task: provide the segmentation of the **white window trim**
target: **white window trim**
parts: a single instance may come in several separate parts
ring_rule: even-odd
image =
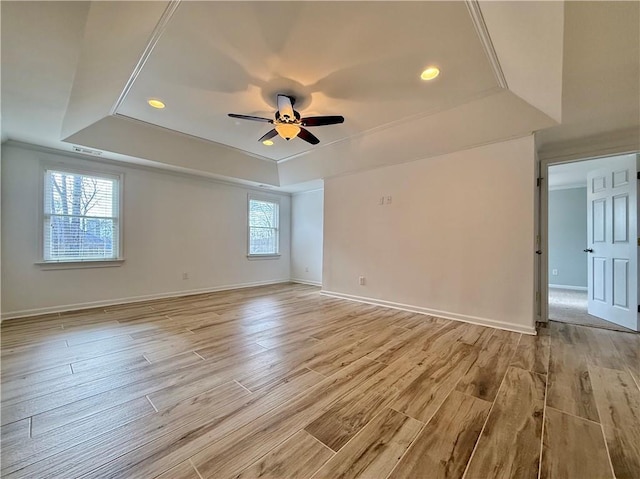
[[[123,213],[124,189],[124,173],[98,164],[91,168],[78,167],[75,163],[42,161],[40,165],[39,200],[39,211],[38,218],[39,222],[38,259],[34,264],[45,270],[77,269],[120,266],[125,262],[124,251],[124,236]],[[118,239],[119,245],[117,258],[101,259],[45,260],[44,255],[44,243],[45,197],[44,199],[46,174],[48,170],[61,171],[76,174],[101,177],[114,179],[118,181]]]
[[[247,203],[246,210],[247,214],[246,221],[246,239],[247,243],[246,247],[247,255],[246,255],[248,259],[277,259],[281,257],[280,250],[280,235],[281,231],[280,224],[280,210],[281,206],[279,197],[249,193],[247,196]],[[251,230],[249,221],[250,219],[250,204],[251,200],[270,202],[278,205],[277,226],[277,253],[257,254],[250,254],[250,231]]]
[[[37,265],[43,270],[55,270],[78,269],[92,268],[113,267],[120,267],[124,262],[124,258],[118,259],[90,260],[55,261],[41,261],[34,263]]]

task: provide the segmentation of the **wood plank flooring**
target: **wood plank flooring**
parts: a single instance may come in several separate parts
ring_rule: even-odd
[[[545,478],[640,478],[640,335],[593,329],[553,322],[534,337],[448,320],[320,296],[318,288],[297,284],[283,284],[6,321],[1,326],[1,476],[9,478],[156,478],[168,479],[237,478]]]

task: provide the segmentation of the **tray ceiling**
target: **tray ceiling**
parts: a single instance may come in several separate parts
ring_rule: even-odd
[[[464,2],[371,2],[307,2],[285,3],[259,2],[183,2],[175,11],[116,113],[274,160],[280,160],[379,128],[453,107],[496,87],[497,83]],[[312,132],[322,141],[317,147],[298,139],[289,142],[277,137],[273,146],[267,147],[257,141],[272,125],[228,118],[230,112],[273,118],[277,92],[296,96],[296,108],[303,115],[344,115],[345,124],[313,128]],[[437,65],[443,73],[431,82],[420,81],[419,74],[428,65]],[[148,98],[160,98],[167,106],[162,111],[147,105]]]

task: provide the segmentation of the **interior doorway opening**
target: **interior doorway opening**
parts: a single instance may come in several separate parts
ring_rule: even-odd
[[[600,328],[629,332],[638,330],[638,287],[637,274],[638,268],[637,223],[638,201],[636,172],[638,157],[633,154],[550,165],[547,171],[546,223],[547,234],[546,275],[541,279],[547,282],[547,316],[549,320]]]

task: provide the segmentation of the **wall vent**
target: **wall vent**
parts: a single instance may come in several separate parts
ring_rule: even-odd
[[[92,149],[84,147],[74,145],[73,147],[72,145],[72,151],[82,154],[94,156],[100,156],[102,155],[102,151]]]

